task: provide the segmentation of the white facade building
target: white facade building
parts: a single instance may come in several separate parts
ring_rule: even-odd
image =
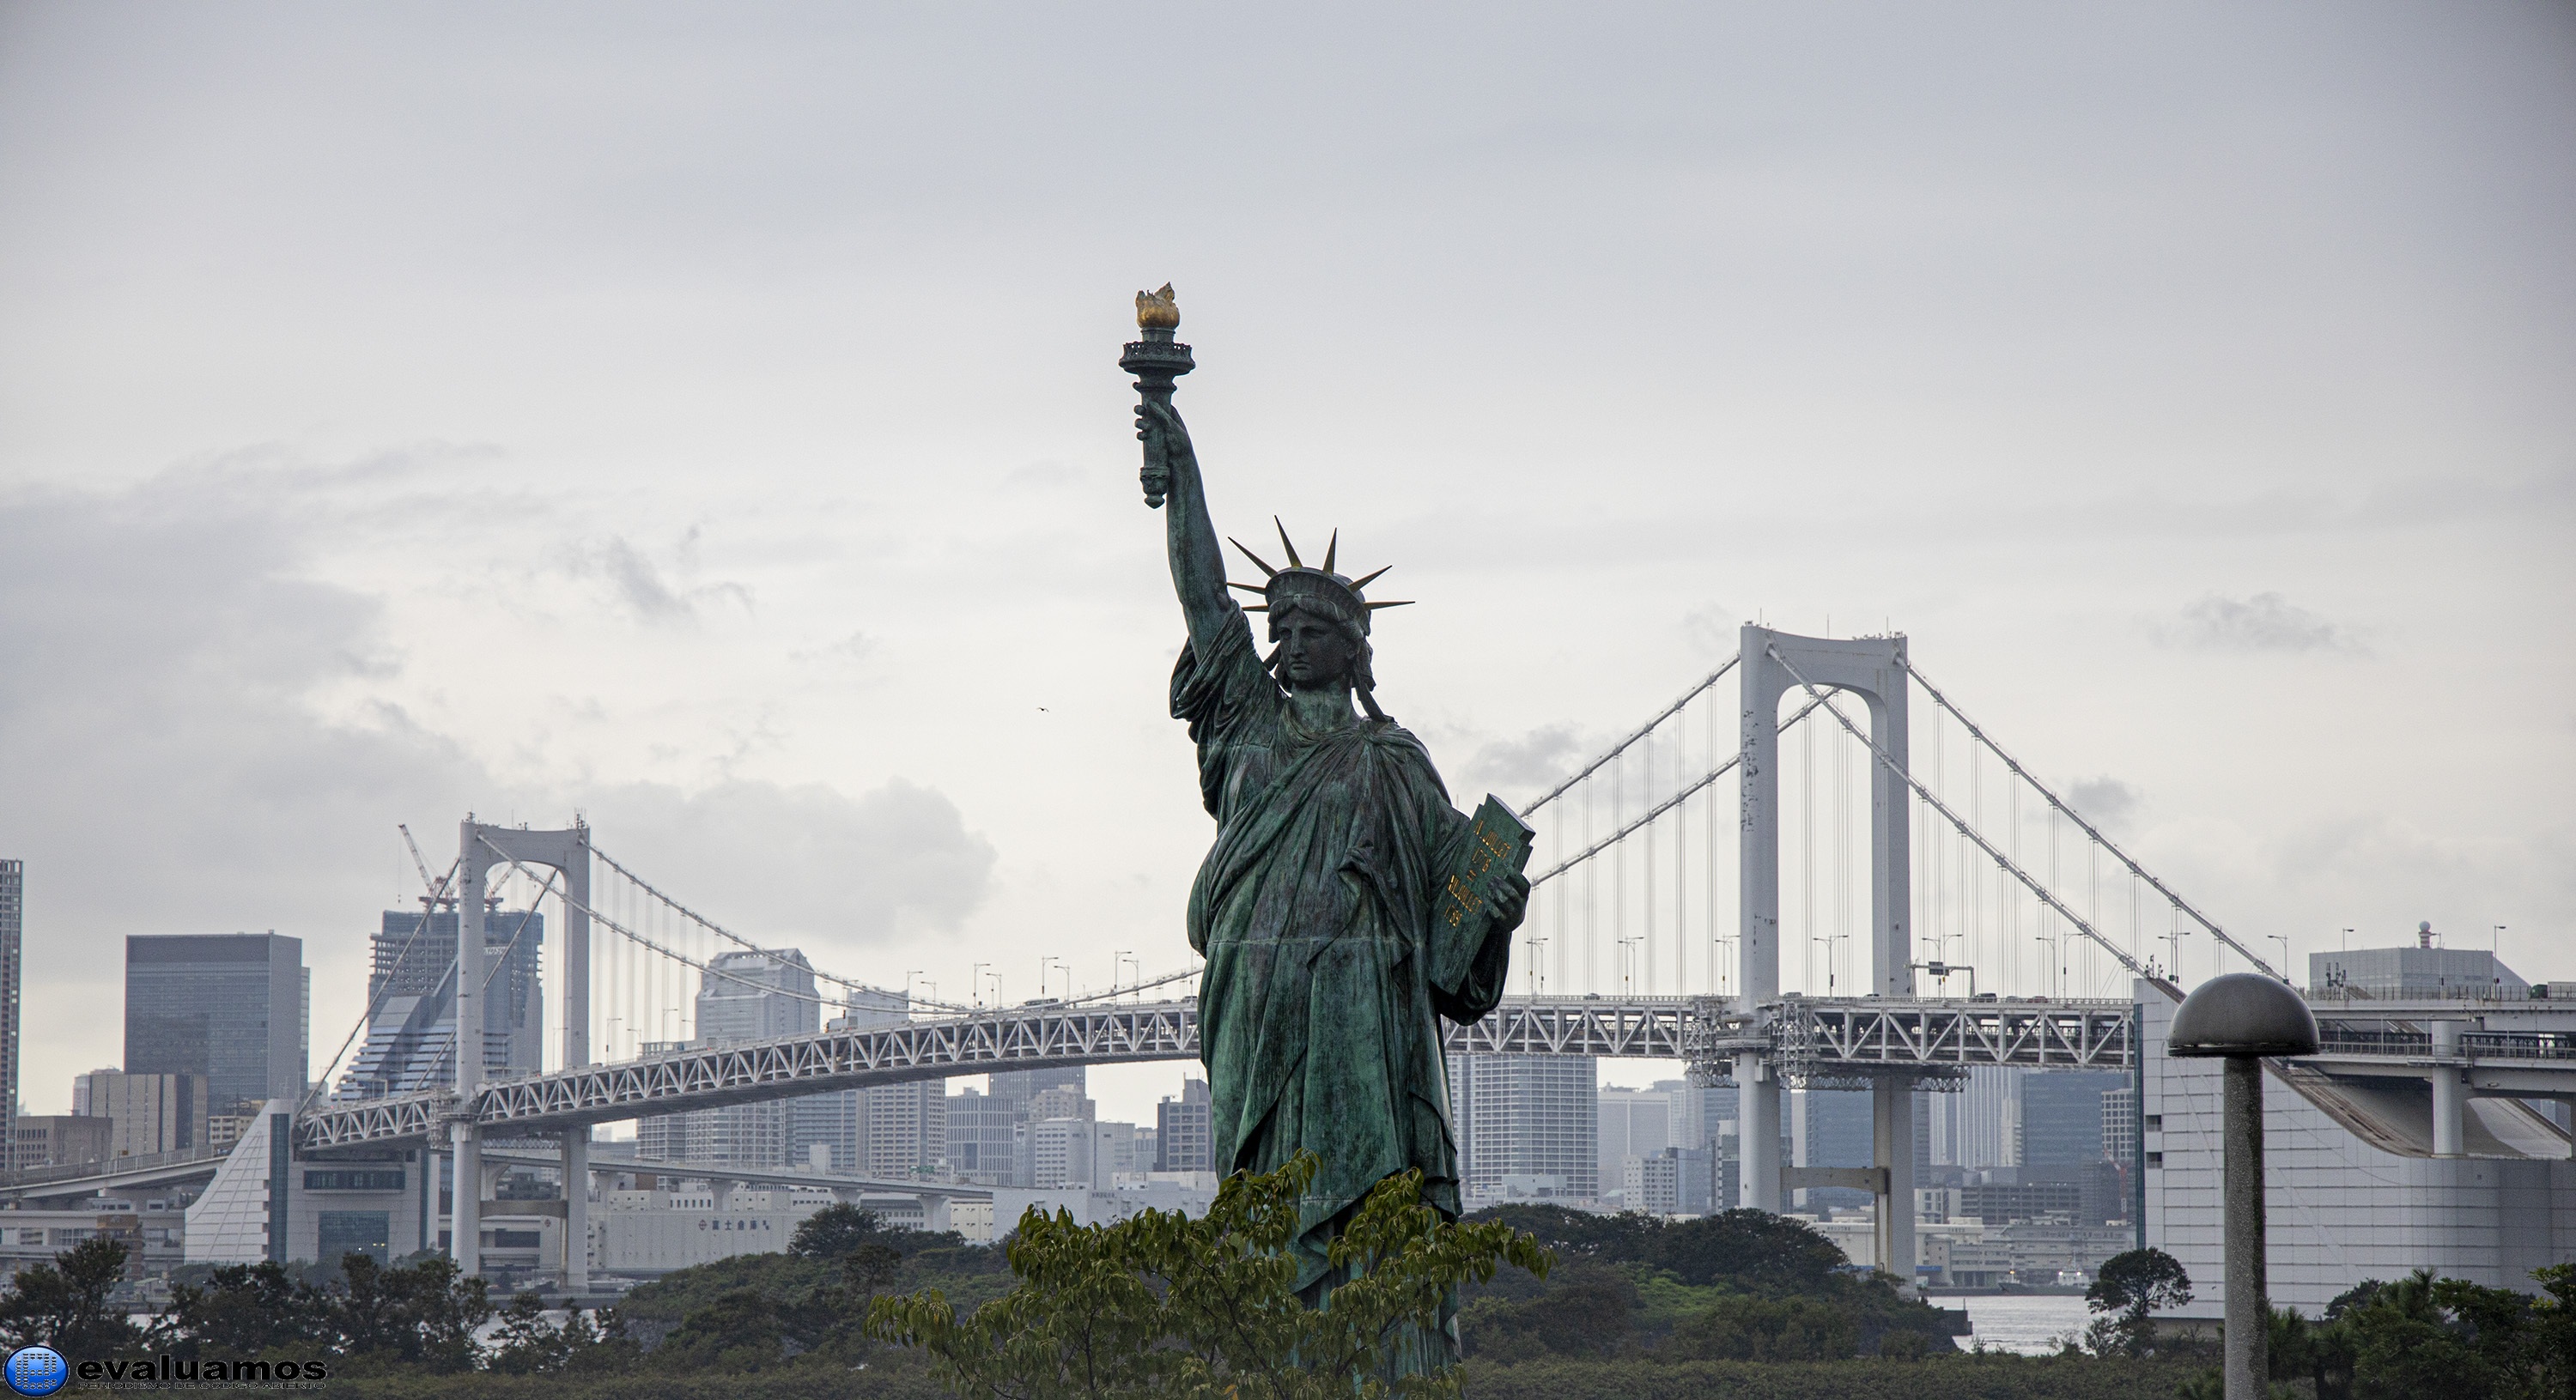
[[[2395,1280],[2422,1266],[2483,1285],[2532,1291],[2531,1269],[2576,1258],[2576,1170],[2566,1137],[2513,1099],[2470,1098],[2466,1155],[2439,1158],[2431,1154],[2430,1094],[2381,1081],[2328,1080],[2312,1071],[2286,1076],[2275,1061],[2264,1079],[2268,1286],[2272,1303],[2316,1316],[2334,1297],[2366,1279]],[[2178,1315],[2217,1319],[2224,1307],[2220,1177],[2221,1061],[2168,1058],[2164,1045],[2175,1005],[2151,987],[2138,984],[2144,1068],[2143,1143],[2146,1242],[2181,1261],[2193,1282],[2195,1300]]]

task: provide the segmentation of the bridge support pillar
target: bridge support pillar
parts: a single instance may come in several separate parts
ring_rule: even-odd
[[[479,1276],[479,1207],[484,1183],[480,1153],[479,1126],[469,1121],[457,1123],[452,1127],[454,1159],[451,1186],[451,1236],[450,1257],[464,1277]]]
[[[924,1230],[933,1233],[945,1232],[952,1229],[950,1198],[944,1195],[926,1196],[922,1198],[924,1213]]]
[[[1734,1076],[1738,1087],[1740,1175],[1739,1206],[1776,1213],[1782,1210],[1780,1146],[1781,1134],[1781,1083],[1758,1051],[1738,1054]]]
[[[1914,1205],[1914,1106],[1912,1085],[1904,1080],[1882,1077],[1873,1084],[1873,1121],[1874,1165],[1884,1170],[1885,1193],[1877,1203],[1875,1230],[1879,1266],[1907,1285],[1917,1280]]]
[[[2459,1021],[2433,1021],[2430,1027],[2435,1065],[2431,1077],[2433,1153],[2438,1157],[2455,1157],[2465,1154],[2465,1084],[2461,1070],[2453,1063],[2460,1055],[2459,1038],[2465,1024]]]
[[[562,1271],[566,1293],[577,1299],[589,1291],[589,1261],[587,1211],[590,1186],[589,1161],[590,1129],[586,1125],[563,1134],[563,1183],[565,1198]]]

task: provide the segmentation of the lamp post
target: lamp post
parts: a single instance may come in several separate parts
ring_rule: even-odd
[[[2281,954],[2282,978],[2284,982],[2294,985],[2288,971],[2291,965],[2291,955],[2289,945],[2289,937],[2285,935],[2265,935],[2268,939],[2279,942],[2283,945]]]
[[[2225,1284],[2223,1400],[2262,1400],[2268,1393],[2266,1249],[2263,1186],[2262,1058],[2312,1054],[2319,1049],[2318,1025],[2302,998],[2287,985],[2258,974],[2236,973],[2214,977],[2195,990],[2176,1011],[2168,1032],[2168,1053],[2175,1058],[2222,1058],[2224,1063],[2222,1200]]]

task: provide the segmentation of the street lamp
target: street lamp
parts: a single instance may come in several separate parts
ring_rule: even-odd
[[[2283,973],[2281,980],[2288,984],[2295,985],[2289,975],[2291,960],[2288,935],[2266,935],[2265,938],[2282,943],[2281,957]]]
[[[970,973],[970,990],[979,1009],[983,1004],[981,989],[985,976],[984,970],[992,964],[981,962],[973,963]]]
[[[2314,1055],[2320,1047],[2316,1019],[2294,989],[2258,974],[2237,973],[2215,976],[2193,992],[2176,1011],[2168,1031],[2168,1053],[2177,1058],[2215,1057],[2224,1059],[2222,1184],[2225,1302],[2223,1400],[2260,1400],[2268,1393],[2266,1264],[2263,1186],[2263,1057]]]

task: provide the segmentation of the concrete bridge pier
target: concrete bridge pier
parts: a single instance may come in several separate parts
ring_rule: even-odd
[[[562,1137],[563,1164],[562,1177],[565,1200],[564,1228],[562,1234],[562,1271],[566,1292],[576,1298],[589,1292],[589,1248],[587,1220],[590,1185],[589,1157],[590,1129],[584,1126],[566,1131]]]
[[[2460,1035],[2468,1023],[2455,1020],[2438,1020],[2430,1023],[2432,1056],[2435,1061],[2431,1076],[2433,1154],[2438,1157],[2457,1157],[2465,1154],[2465,1105],[2467,1090],[2462,1069],[2457,1062],[2460,1057]]]

